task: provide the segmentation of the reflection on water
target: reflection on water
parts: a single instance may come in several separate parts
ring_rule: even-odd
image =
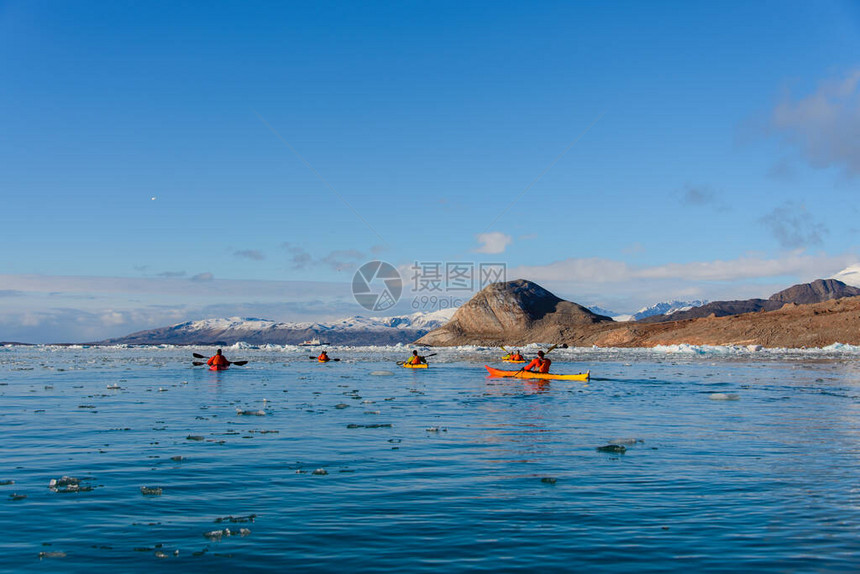
[[[85,571],[106,568],[127,572],[195,569],[281,571],[285,566],[318,571],[561,570],[702,570],[811,571],[856,569],[860,465],[858,446],[860,383],[859,354],[841,348],[823,353],[759,353],[694,349],[653,351],[571,350],[556,353],[553,370],[577,372],[589,367],[596,377],[591,383],[489,379],[482,365],[498,355],[491,349],[442,350],[426,372],[395,368],[404,349],[338,349],[339,363],[321,365],[307,360],[301,349],[231,349],[230,359],[248,359],[250,364],[218,373],[191,367],[189,349],[93,349],[0,347],[0,505],[0,569],[6,571]]]

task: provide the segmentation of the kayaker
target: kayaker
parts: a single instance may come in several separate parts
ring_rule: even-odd
[[[318,361],[322,362],[326,362],[330,360],[325,350],[323,350],[318,357]]]
[[[230,365],[230,361],[227,360],[223,355],[221,349],[217,349],[216,354],[209,359],[208,358],[207,364],[211,367],[225,367]]]
[[[523,370],[533,372],[536,367],[538,373],[548,373],[551,364],[551,360],[544,357],[544,351],[538,351],[538,356],[525,366]]]
[[[407,364],[414,365],[421,364],[425,364],[426,360],[424,356],[419,356],[417,350],[413,350],[412,356],[404,363]]]
[[[518,350],[515,350],[511,355],[510,360],[517,361],[524,361],[524,359]]]

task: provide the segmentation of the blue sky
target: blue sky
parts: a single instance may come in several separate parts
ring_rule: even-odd
[[[576,302],[626,312],[669,298],[741,298],[767,295],[795,283],[831,275],[858,259],[857,189],[860,166],[860,4],[844,2],[536,2],[393,2],[387,3],[305,2],[49,2],[12,0],[0,3],[0,239],[0,340],[91,340],[188,319],[245,313],[283,320],[334,317],[364,312],[350,297],[349,284],[359,264],[378,257],[405,269],[413,261],[505,262],[509,276],[531,279]]]

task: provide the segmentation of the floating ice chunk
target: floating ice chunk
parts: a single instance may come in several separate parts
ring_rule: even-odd
[[[49,551],[47,552],[43,551],[39,553],[39,559],[41,560],[45,558],[62,558],[66,557],[66,553],[61,551]]]
[[[160,487],[153,487],[141,486],[140,489],[142,495],[149,496],[159,496],[163,493],[163,489]]]
[[[374,371],[370,373],[370,375],[375,376],[392,376],[394,373],[390,371],[380,370],[378,371]]]
[[[82,484],[82,479],[68,476],[64,476],[58,479],[51,479],[49,483],[49,487],[53,492],[62,493],[87,492],[93,490],[92,486],[86,484]]]
[[[426,432],[447,432],[447,428],[443,427],[437,427],[431,427],[425,428]]]
[[[327,475],[328,473],[326,469],[322,468],[319,468],[314,470],[311,474],[314,475]]]
[[[181,462],[182,461],[186,458],[180,455],[175,455],[170,458],[170,460],[177,462]]]
[[[247,410],[237,409],[237,415],[242,416],[265,416],[266,414],[264,410]]]
[[[709,395],[709,399],[711,400],[732,401],[736,401],[740,399],[739,395],[735,394],[719,393],[713,393]]]
[[[13,480],[0,480],[0,486],[5,485],[11,485],[15,484],[15,481]]]
[[[235,523],[254,522],[257,516],[256,514],[251,514],[247,516],[239,516],[235,517],[231,515],[226,517],[220,517],[213,522],[217,523],[228,522]]]
[[[204,533],[203,536],[211,541],[220,541],[223,536],[230,536],[231,534],[230,530],[228,529],[208,531]]]
[[[15,493],[13,493],[9,495],[9,499],[12,501],[17,501],[22,500],[27,498],[27,495]]]
[[[108,384],[106,387],[106,389],[111,390],[120,390],[121,388],[119,385],[114,383],[115,384]]]
[[[334,406],[337,409],[344,409],[349,407],[349,405],[344,403],[340,403]]]
[[[638,443],[644,443],[643,439],[631,438],[617,438],[609,441],[609,445],[634,445]]]
[[[616,444],[610,444],[603,446],[598,447],[595,449],[599,452],[609,453],[624,454],[627,450],[625,446]]]
[[[556,484],[557,480],[555,477],[545,477],[541,478],[541,483],[552,484]]]

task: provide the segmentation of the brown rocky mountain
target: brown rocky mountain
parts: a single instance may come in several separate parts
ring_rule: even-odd
[[[576,346],[641,347],[676,344],[719,345],[760,345],[768,347],[822,347],[838,342],[860,346],[860,297],[847,296],[808,304],[785,303],[777,299],[796,297],[802,300],[810,295],[823,297],[830,293],[849,292],[835,283],[824,281],[791,287],[766,300],[778,308],[719,317],[715,313],[706,317],[650,323],[642,322],[620,323],[592,313],[580,306],[560,299],[534,283],[521,280],[488,286],[457,311],[449,323],[419,339],[418,344],[442,346],[473,344],[480,345],[524,345],[530,343],[555,343]],[[529,301],[535,295],[538,301]]]
[[[685,320],[711,316],[720,317],[762,311],[772,311],[780,308],[787,303],[792,303],[802,305],[816,303],[846,297],[852,297],[860,295],[860,289],[853,287],[834,279],[819,279],[809,283],[795,285],[777,293],[766,299],[757,299],[726,301],[716,301],[684,311],[674,313],[667,315],[657,315],[640,319],[640,323],[648,323]]]
[[[526,340],[556,340],[560,337],[571,340],[576,339],[577,333],[599,323],[614,323],[611,318],[599,315],[575,303],[563,300],[536,284],[525,280],[517,280],[489,285],[460,307],[448,323],[419,339],[419,344],[447,346],[451,345],[470,344],[474,341],[485,341],[493,344],[509,342],[513,344]]]

